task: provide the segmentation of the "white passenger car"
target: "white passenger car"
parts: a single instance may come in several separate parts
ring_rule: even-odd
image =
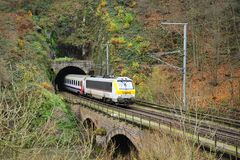
[[[67,75],[64,80],[64,85],[65,89],[66,89],[73,92],[83,95],[84,93],[84,83],[86,78],[90,76],[85,75],[81,75],[71,74],[69,75]]]

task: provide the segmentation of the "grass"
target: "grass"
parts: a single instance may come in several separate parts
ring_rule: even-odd
[[[214,155],[209,154],[202,151],[199,147],[195,147],[186,137],[182,136],[182,137],[171,135],[165,132],[153,132],[155,133],[150,133],[145,137],[148,137],[143,140],[141,148],[143,148],[140,153],[140,159],[156,160],[157,159],[178,160],[183,160],[181,159],[188,160],[192,159],[199,160],[206,159],[211,160],[215,159]]]
[[[61,97],[55,95],[50,91],[40,86],[34,85],[28,86],[24,85],[18,86],[13,83],[10,85],[11,89],[7,88],[1,88],[0,101],[0,112],[2,113],[0,116],[0,138],[1,136],[0,145],[0,159],[41,159],[45,157],[48,159],[68,159],[74,156],[77,159],[89,159],[92,155],[94,151],[92,144],[92,135],[88,135],[86,130],[78,122],[74,114],[69,109],[67,105],[63,102]]]
[[[54,62],[71,62],[75,59],[74,58],[66,57],[62,57],[54,59]]]

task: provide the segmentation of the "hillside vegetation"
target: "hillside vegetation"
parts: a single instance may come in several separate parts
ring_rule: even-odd
[[[101,68],[96,68],[96,74],[106,74],[105,54],[106,44],[110,46],[111,73],[120,76],[127,76],[133,79],[137,90],[137,98],[168,105],[178,106],[181,102],[181,88],[182,78],[180,72],[166,66],[149,56],[153,54],[159,55],[163,52],[177,50],[182,51],[183,37],[182,27],[160,25],[160,21],[179,22],[189,22],[188,39],[188,76],[187,92],[189,105],[194,109],[200,108],[205,110],[209,107],[217,112],[229,113],[228,117],[233,117],[232,111],[239,114],[240,94],[240,41],[239,37],[240,19],[240,3],[236,0],[229,1],[219,0],[194,1],[170,0],[85,0],[81,1],[77,0],[1,0],[0,5],[0,123],[0,159],[18,158],[24,155],[26,159],[32,159],[39,154],[39,149],[53,148],[60,152],[64,150],[62,158],[56,151],[55,159],[68,158],[70,151],[75,156],[85,159],[100,156],[93,151],[91,140],[68,107],[63,101],[62,97],[55,95],[51,83],[53,76],[50,70],[50,55],[54,54],[58,57],[68,57],[59,59],[55,61],[71,60],[75,58],[92,60]],[[164,61],[178,66],[182,66],[182,55],[172,55],[159,57]],[[146,158],[154,154],[150,152],[141,155]],[[186,157],[191,157],[193,153],[186,153]],[[179,143],[175,146],[179,148]]]
[[[149,1],[141,0],[136,11],[139,21],[143,22],[145,30],[145,37],[151,41],[150,52],[157,53],[156,55],[161,55],[162,52],[177,50],[182,51],[183,45],[183,27],[174,25],[161,25],[160,22],[168,21],[169,22],[188,22],[188,58],[187,69],[188,73],[187,80],[187,90],[188,100],[190,107],[206,107],[214,108],[218,111],[225,113],[229,112],[229,116],[234,117],[234,113],[239,112],[240,94],[240,74],[239,69],[240,47],[239,43],[240,37],[239,33],[240,17],[240,5],[239,1],[227,1],[223,0],[217,1],[212,0],[202,1],[178,1],[166,0],[156,1],[158,0]],[[161,103],[173,104],[179,101],[182,91],[181,87],[182,79],[180,72],[170,68],[161,65],[156,67],[153,74],[153,78],[149,83],[153,80],[157,84],[159,89],[151,89],[154,94],[156,99]],[[182,66],[182,56],[176,55],[162,56],[160,58],[167,62],[178,66]]]
[[[85,137],[86,133],[82,126],[78,124],[74,114],[69,109],[60,96],[54,94],[52,85],[51,84],[52,74],[49,66],[50,62],[48,56],[52,46],[51,37],[36,24],[35,18],[30,10],[24,10],[22,2],[18,1],[17,2],[1,1],[0,4],[1,10],[0,15],[0,105],[0,138],[0,159],[34,159],[43,157],[48,152],[52,157],[69,159],[69,153],[71,152],[77,157],[88,159],[92,152],[91,145],[91,139]],[[53,151],[45,150],[48,148],[53,148]]]

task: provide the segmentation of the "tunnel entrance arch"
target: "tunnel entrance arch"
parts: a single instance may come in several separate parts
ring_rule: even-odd
[[[64,85],[63,87],[64,81],[64,79],[66,75],[71,74],[77,74],[86,75],[86,73],[80,68],[73,66],[68,66],[64,68],[59,71],[56,76],[54,82],[54,87],[57,92],[57,90],[59,91],[63,91],[64,89]]]
[[[112,150],[114,151],[112,156],[115,158],[119,156],[124,158],[125,159],[129,159],[129,160],[133,158],[133,157],[137,158],[138,154],[137,148],[135,146],[129,138],[125,135],[121,134],[116,134],[118,135],[113,136],[110,140],[107,146],[108,150]]]

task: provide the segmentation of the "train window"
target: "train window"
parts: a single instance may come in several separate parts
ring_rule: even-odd
[[[118,88],[121,90],[130,90],[134,89],[134,87],[131,80],[117,80]]]
[[[102,90],[108,92],[112,92],[112,82],[103,82],[95,81],[87,80],[86,83],[86,88],[89,88],[98,90]]]

